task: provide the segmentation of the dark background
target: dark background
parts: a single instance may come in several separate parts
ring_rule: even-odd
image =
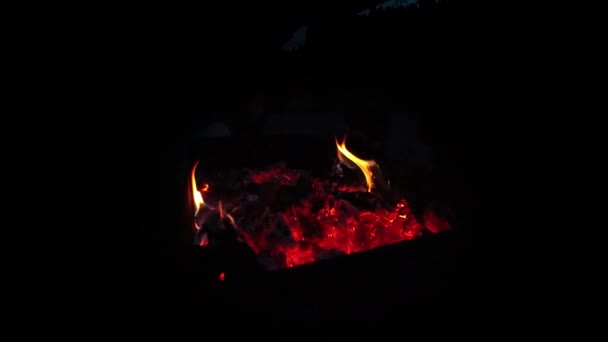
[[[136,11],[138,19],[123,41],[126,53],[124,59],[128,67],[125,96],[136,102],[135,111],[141,114],[137,120],[123,119],[117,135],[126,142],[119,169],[126,179],[140,179],[124,209],[136,213],[135,258],[124,265],[125,277],[121,282],[130,294],[129,309],[165,316],[164,305],[175,311],[196,310],[199,315],[215,314],[197,302],[215,298],[211,308],[240,317],[239,311],[256,316],[255,307],[264,307],[263,313],[273,312],[272,317],[380,319],[399,315],[447,322],[458,317],[464,307],[474,308],[475,317],[483,315],[485,276],[483,264],[487,251],[488,162],[493,126],[483,98],[487,91],[479,74],[483,72],[477,15],[457,1],[422,1],[420,7],[366,17],[352,15],[373,5],[375,1],[306,1],[281,5],[258,3],[236,7],[226,2],[188,8],[143,8]],[[257,280],[248,288],[255,304],[231,293],[244,293],[241,288],[232,292],[207,286],[191,269],[199,256],[184,244],[187,172],[191,164],[191,144],[212,121],[229,125],[234,139],[265,139],[275,117],[309,117],[312,123],[328,117],[332,124],[360,134],[375,145],[382,158],[399,161],[402,150],[387,152],[396,141],[407,149],[411,144],[387,138],[392,124],[402,122],[404,131],[415,132],[417,143],[432,147],[433,162],[422,166],[440,180],[446,194],[451,197],[464,228],[441,239],[420,242],[411,250],[382,252],[355,266],[356,260],[278,280]],[[289,306],[289,287],[331,275],[328,287],[346,285],[349,289],[328,308],[320,288],[308,292],[306,303],[298,301]],[[286,54],[279,49],[292,32],[303,24],[310,25],[307,42],[301,50]],[[424,279],[404,295],[407,279],[417,275]],[[332,130],[322,125],[316,135],[330,134]],[[301,310],[302,305],[316,301],[315,309]],[[289,119],[277,128],[289,131]],[[213,291],[227,291],[220,295],[208,295]],[[354,295],[361,300],[347,304]]]

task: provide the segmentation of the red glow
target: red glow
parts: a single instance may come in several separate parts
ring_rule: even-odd
[[[257,255],[266,255],[280,264],[270,268],[290,267],[313,262],[319,258],[341,253],[348,254],[369,250],[377,247],[415,238],[421,235],[424,228],[412,213],[405,199],[390,206],[383,204],[380,195],[367,192],[365,187],[347,186],[337,186],[326,180],[313,179],[307,195],[285,209],[274,213],[267,208],[265,211],[252,213],[242,206],[220,203],[216,206],[221,213],[231,208],[235,222],[241,237]],[[251,173],[251,180],[272,179],[268,182],[281,182],[288,178],[276,170]],[[288,231],[278,238],[276,236],[277,225],[279,221],[288,227]],[[240,209],[246,213],[241,216]]]
[[[424,214],[424,222],[427,228],[434,233],[437,233],[444,230],[451,229],[449,223],[437,215],[431,210],[427,210]]]
[[[220,272],[219,279],[220,281],[224,281],[225,279],[225,274],[223,271],[221,274]]]
[[[379,208],[359,211],[345,200],[337,200],[333,206],[327,204],[316,212],[305,201],[304,206],[293,206],[283,213],[283,218],[289,227],[293,238],[297,243],[290,245],[265,245],[265,240],[257,240],[256,248],[261,251],[270,249],[270,254],[285,254],[285,266],[290,267],[297,265],[313,262],[324,253],[332,251],[348,254],[369,250],[377,247],[415,238],[421,235],[423,228],[413,216],[404,200],[399,203],[400,207],[390,210]]]
[[[222,223],[210,228],[210,234],[226,229],[226,225],[233,227],[241,241],[246,243],[268,269],[297,266],[341,254],[349,254],[370,250],[378,247],[416,238],[422,234],[425,228],[434,233],[451,228],[449,224],[431,212],[424,213],[424,227],[413,214],[405,199],[390,202],[374,189],[375,162],[356,159],[365,179],[356,184],[340,184],[343,179],[335,175],[330,179],[312,178],[299,171],[288,169],[283,165],[260,171],[252,171],[243,179],[236,180],[244,185],[241,195],[219,200],[210,206],[203,201],[202,195],[214,197],[214,186],[206,183],[197,191],[193,170],[192,179],[195,203],[205,207],[205,211],[217,211]],[[208,246],[213,237],[205,232],[197,243],[201,246]],[[357,158],[350,154],[343,154],[342,158]],[[206,212],[201,211],[201,216],[194,219],[204,219]],[[224,272],[218,278],[224,281]]]
[[[259,171],[250,174],[250,182],[257,184],[261,184],[271,182],[276,182],[279,184],[284,185],[291,184],[298,181],[300,177],[299,173],[295,171],[285,169],[284,166],[278,166],[270,169],[270,170]]]

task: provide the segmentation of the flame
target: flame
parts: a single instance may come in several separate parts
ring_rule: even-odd
[[[377,166],[376,162],[372,160],[363,160],[357,157],[347,150],[345,144],[346,138],[344,138],[341,144],[337,142],[339,141],[335,137],[335,141],[338,153],[337,152],[337,156],[340,162],[350,161],[356,165],[363,173],[365,177],[368,190],[370,193],[374,185],[374,177],[372,172],[372,168]]]
[[[342,197],[340,193],[361,191],[360,185],[342,184],[338,186],[330,180],[315,178],[311,179],[311,191],[298,202],[277,211],[268,206],[263,210],[240,210],[242,203],[225,198],[212,205],[203,199],[210,191],[210,185],[204,182],[197,186],[195,174],[199,161],[191,169],[191,181],[193,206],[194,211],[195,243],[202,247],[214,246],[213,231],[229,229],[236,234],[236,240],[247,244],[253,253],[262,257],[258,261],[268,270],[307,264],[336,255],[357,253],[421,236],[426,228],[433,234],[451,228],[448,222],[428,208],[424,215],[423,226],[412,212],[404,198],[393,205],[387,206],[391,201],[372,207],[360,208]],[[339,163],[353,170],[359,168],[365,177],[370,200],[378,204],[390,183],[385,181],[377,163],[372,160],[362,160],[352,154],[345,146],[345,138],[341,143],[335,138]],[[257,171],[249,170],[249,176],[243,181],[249,184],[262,184],[275,181],[281,185],[291,186],[303,176],[300,171],[279,167]],[[221,220],[208,221],[210,230],[202,227],[202,221],[206,221],[210,214],[219,214]],[[258,201],[247,199],[251,208],[258,208]],[[225,280],[225,273],[216,274],[221,282]],[[322,208],[312,204],[325,202]]]
[[[191,183],[193,199],[195,208],[195,212],[194,215],[196,216],[201,206],[205,205],[201,192],[198,190],[196,182],[195,175],[196,168],[199,162],[198,160],[194,165],[191,172]],[[208,186],[206,183],[204,188],[204,190],[208,190]]]

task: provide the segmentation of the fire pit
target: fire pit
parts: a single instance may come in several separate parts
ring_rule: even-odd
[[[194,243],[202,248],[221,250],[230,250],[234,246],[251,251],[255,258],[258,266],[264,270],[271,271],[306,264],[339,256],[362,252],[450,229],[450,224],[433,209],[428,208],[416,216],[407,200],[398,189],[391,185],[390,175],[383,175],[381,168],[375,161],[361,159],[346,147],[346,139],[339,141],[335,139],[335,157],[314,171],[280,162],[257,168],[233,168],[214,173],[205,172],[205,161],[196,161],[191,169],[189,194],[193,213],[193,229]],[[226,275],[222,272],[218,277],[223,281]]]

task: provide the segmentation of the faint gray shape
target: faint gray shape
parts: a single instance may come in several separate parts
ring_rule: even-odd
[[[418,2],[418,0],[389,0],[387,1],[382,3],[376,6],[376,9],[385,9],[394,8],[407,7],[414,4]]]
[[[201,135],[204,137],[227,137],[232,135],[230,128],[224,123],[220,122],[215,122],[208,125]]]
[[[307,25],[303,25],[295,31],[292,35],[292,37],[283,44],[282,49],[283,51],[290,52],[296,50],[300,48],[305,44],[307,35],[308,27]]]
[[[398,8],[404,8],[414,4],[418,3],[418,0],[388,0],[376,6],[375,5],[375,9],[380,10],[384,10]],[[356,14],[359,16],[369,16],[371,12],[371,9],[366,9]]]

